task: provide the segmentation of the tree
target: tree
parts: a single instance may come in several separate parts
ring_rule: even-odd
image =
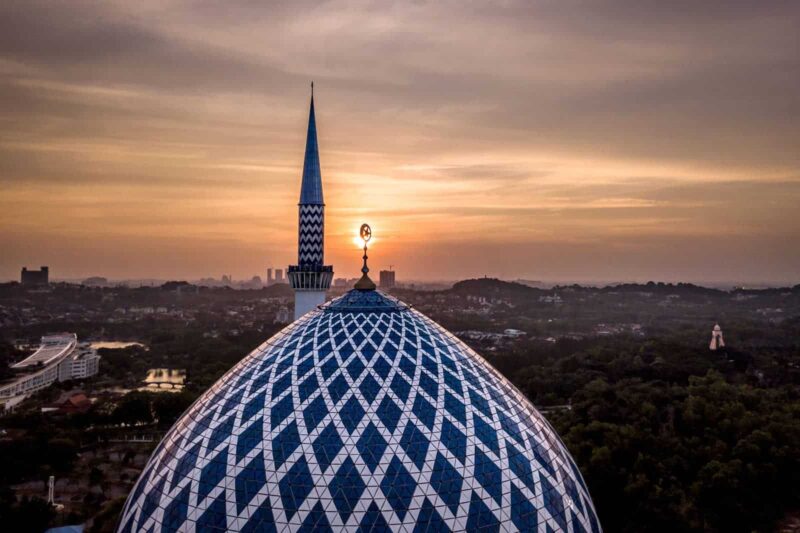
[[[117,423],[131,425],[135,425],[141,423],[151,423],[153,420],[150,401],[146,394],[134,392],[126,395],[117,406],[112,413],[112,419]]]
[[[157,395],[153,402],[153,410],[157,421],[161,426],[170,427],[178,418],[191,404],[194,401],[195,395],[186,392],[180,393],[162,393]]]

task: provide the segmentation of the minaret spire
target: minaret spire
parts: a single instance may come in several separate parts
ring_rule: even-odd
[[[314,105],[313,80],[311,86],[311,96],[305,153],[299,205],[298,264],[288,268],[288,276],[295,293],[295,320],[325,301],[326,290],[330,288],[333,275],[333,267],[324,265],[324,204]]]
[[[300,204],[311,204],[324,205],[323,196],[322,183],[316,125],[313,92],[313,81],[309,115],[303,172],[300,199]]]

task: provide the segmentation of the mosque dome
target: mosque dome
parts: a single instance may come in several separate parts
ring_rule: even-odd
[[[601,531],[591,499],[577,467],[552,427],[525,397],[472,349],[420,312],[376,290],[354,290],[304,315],[249,354],[200,397],[175,424],[154,452],[128,498],[119,523],[119,532],[218,531],[270,532],[285,531]]]

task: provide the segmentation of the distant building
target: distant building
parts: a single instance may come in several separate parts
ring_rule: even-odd
[[[336,278],[333,282],[333,286],[336,288],[342,288],[349,287],[348,280],[345,278]]]
[[[563,303],[563,302],[562,298],[557,294],[555,294],[551,296],[552,295],[540,296],[539,298],[539,302],[546,303],[555,304],[559,304]]]
[[[250,281],[245,282],[241,282],[239,286],[244,289],[258,289],[262,288],[263,284],[261,279],[259,275],[254,275]]]
[[[717,323],[712,330],[712,336],[710,344],[710,350],[716,350],[721,348],[725,346],[722,333],[720,326]]]
[[[27,267],[23,267],[21,271],[21,284],[26,285],[49,285],[49,266],[41,266],[39,270],[28,270]]]
[[[281,324],[285,324],[289,323],[290,319],[289,311],[287,307],[283,306],[276,312],[274,323]]]
[[[395,272],[392,270],[381,270],[379,274],[379,283],[381,288],[391,288],[395,287]]]
[[[79,392],[72,394],[62,400],[57,401],[53,406],[60,412],[65,413],[71,413],[86,412],[92,405],[91,401],[83,392]]]
[[[280,284],[289,283],[288,275],[288,271],[284,271],[284,269],[268,268],[267,271],[267,278],[266,285],[269,286],[276,284]]]
[[[33,393],[48,387],[57,381],[61,382],[76,379],[84,379],[98,373],[100,357],[88,343],[78,343],[76,334],[72,333],[43,336],[40,347],[33,354],[11,366],[17,373],[16,377],[0,385],[0,406],[10,409]]]
[[[85,279],[82,283],[83,285],[93,287],[104,287],[109,285],[107,278],[98,276],[93,276]]]

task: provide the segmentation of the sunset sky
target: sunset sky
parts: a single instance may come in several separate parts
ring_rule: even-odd
[[[187,279],[228,274],[243,279],[296,261],[297,207],[308,113],[309,83],[313,78],[326,206],[326,258],[339,276],[356,276],[361,259],[352,237],[362,221],[372,224],[375,236],[370,262],[374,270],[394,265],[400,279],[457,279],[480,276],[568,281],[632,280],[800,283],[800,2],[597,1],[397,2],[120,1],[110,2],[6,0],[0,10],[0,279],[17,279],[22,266],[50,265],[53,278],[85,277]]]

